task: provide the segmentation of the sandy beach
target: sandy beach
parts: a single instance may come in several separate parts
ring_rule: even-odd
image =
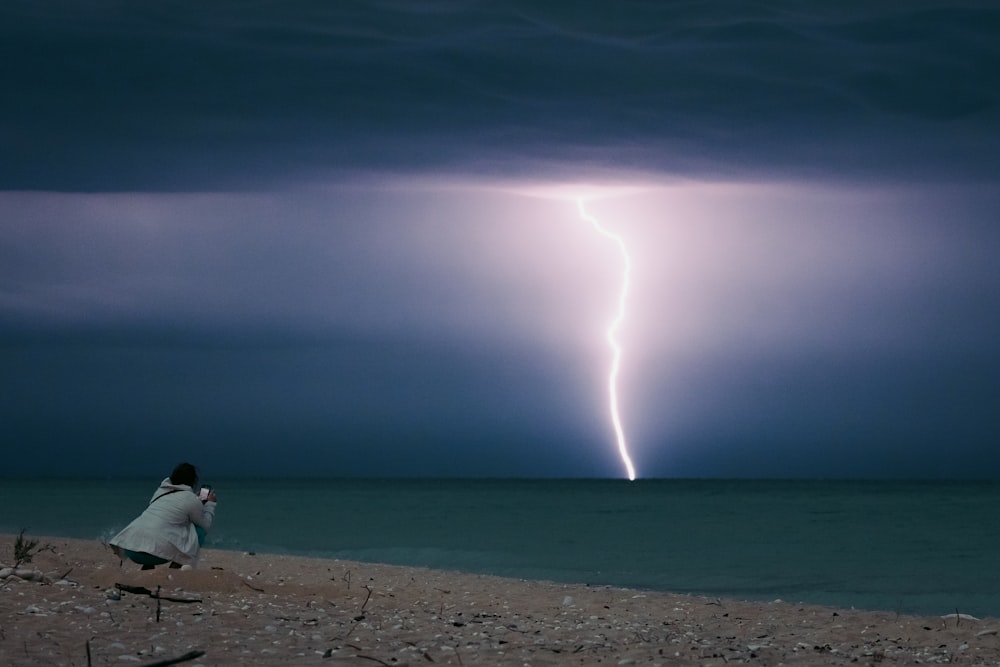
[[[182,665],[261,665],[296,664],[395,665],[730,664],[917,664],[955,662],[973,665],[1000,665],[1000,619],[956,615],[921,617],[804,605],[791,601],[749,602],[596,586],[570,585],[366,563],[213,550],[204,550],[198,569],[140,571],[137,565],[121,562],[99,541],[42,537],[36,555],[16,573],[0,571],[0,634],[0,665],[156,665],[188,656]],[[12,566],[15,535],[0,535],[0,562]]]

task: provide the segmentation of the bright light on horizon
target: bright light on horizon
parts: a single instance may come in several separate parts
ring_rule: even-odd
[[[617,385],[621,364],[622,350],[616,336],[618,329],[622,326],[625,316],[625,309],[630,285],[631,261],[625,242],[620,236],[603,227],[597,219],[588,213],[584,205],[584,198],[581,196],[576,199],[580,216],[591,224],[603,236],[615,242],[623,259],[623,271],[622,284],[618,300],[618,310],[616,316],[607,329],[607,341],[612,350],[612,362],[608,381],[609,405],[619,453],[627,472],[630,481],[634,481],[636,477],[635,470],[629,452],[619,412]]]

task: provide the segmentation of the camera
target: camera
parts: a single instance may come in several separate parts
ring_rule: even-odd
[[[202,501],[202,502],[206,502],[208,499],[212,489],[212,487],[208,485],[203,485],[200,490],[199,497]]]

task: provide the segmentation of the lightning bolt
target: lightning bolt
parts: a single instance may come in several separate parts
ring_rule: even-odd
[[[591,223],[600,234],[613,241],[617,245],[623,261],[623,272],[621,289],[619,294],[617,315],[608,327],[606,335],[608,343],[612,351],[612,362],[608,382],[609,405],[619,453],[627,472],[629,480],[635,480],[635,471],[628,449],[619,413],[617,385],[621,364],[622,348],[618,342],[617,333],[625,319],[625,308],[630,285],[631,261],[627,248],[623,239],[602,226],[600,222],[586,211],[583,198],[577,198],[577,204],[581,218]]]

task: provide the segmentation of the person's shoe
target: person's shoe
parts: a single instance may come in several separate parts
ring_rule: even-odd
[[[141,570],[151,570],[155,569],[155,566],[150,564],[144,564],[142,565],[141,566]]]
[[[171,562],[169,566],[170,569],[181,569],[181,565],[175,562]]]

